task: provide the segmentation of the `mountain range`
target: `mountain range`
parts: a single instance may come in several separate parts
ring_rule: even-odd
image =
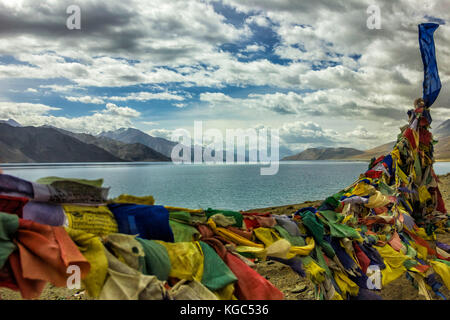
[[[0,162],[5,163],[26,163],[37,162],[42,163],[65,162],[114,162],[123,161],[122,159],[93,144],[88,144],[68,135],[62,133],[54,128],[36,127],[22,127],[14,126],[4,123],[0,123]]]
[[[309,148],[297,154],[291,156],[285,157],[281,160],[330,160],[341,159],[362,154],[365,152],[363,151],[352,148],[347,148],[341,147],[339,148]]]
[[[81,133],[75,133],[62,129],[48,126],[38,127],[24,127],[14,121],[9,120],[0,122],[0,163],[45,163],[68,162],[102,162],[157,161],[170,161],[170,158],[141,143],[126,143],[101,136],[97,136]]]
[[[99,137],[108,138],[113,140],[122,142],[126,144],[135,144],[137,143],[148,147],[167,157],[171,157],[171,154],[173,147],[178,144],[160,137],[154,137],[147,134],[137,129],[131,128],[122,128],[115,131],[110,131],[101,133]]]
[[[20,125],[17,121],[11,120],[0,120],[0,163],[25,163],[80,162],[135,162],[170,161],[172,149],[178,143],[159,137],[154,137],[134,128],[122,128],[118,130],[105,132],[95,135],[83,133],[76,133],[63,129],[50,126],[34,127]],[[396,142],[393,141],[368,150],[360,150],[353,148],[310,148],[294,155],[283,156],[290,153],[287,147],[280,146],[282,160],[356,160],[367,161],[374,157],[389,153]],[[437,127],[433,132],[435,139],[439,141],[435,146],[435,159],[440,160],[450,160],[450,120],[446,120]],[[191,156],[193,160],[194,150],[201,148],[203,152],[207,149],[195,145],[191,150]]]

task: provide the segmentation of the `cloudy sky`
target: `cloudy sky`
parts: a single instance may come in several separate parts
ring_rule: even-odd
[[[435,34],[438,65],[443,88],[432,110],[435,126],[450,116],[450,0],[355,1],[351,0],[218,0],[66,1],[0,0],[0,119],[12,118],[24,125],[52,125],[79,132],[97,133],[122,127],[135,127],[153,135],[166,137],[176,128],[192,129],[195,120],[202,120],[204,129],[279,128],[282,145],[296,151],[312,146],[344,146],[364,149],[394,140],[400,126],[406,122],[405,113],[422,93],[423,68],[418,45],[418,23],[435,22],[441,24]],[[66,8],[77,4],[81,10],[81,30],[68,30]],[[367,25],[369,4],[380,7],[381,29],[369,29]]]

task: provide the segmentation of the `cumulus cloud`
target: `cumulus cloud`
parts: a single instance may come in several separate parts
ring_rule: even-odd
[[[0,102],[0,119],[13,119],[21,123],[30,119],[37,116],[41,116],[49,114],[50,111],[60,110],[60,108],[53,107],[42,104],[25,103],[5,102]]]
[[[264,108],[280,114],[294,114],[300,112],[303,101],[301,95],[293,92],[286,93],[286,94],[277,92],[272,94],[251,94],[246,98],[234,98],[219,92],[209,92],[200,94],[200,101],[207,102],[211,107],[232,108]]]
[[[443,89],[433,108],[433,117],[437,122],[449,118],[450,84],[450,9],[446,1],[388,0],[375,1],[381,10],[381,29],[368,29],[366,25],[368,15],[366,10],[373,0],[319,0],[315,1],[267,0],[154,0],[151,6],[144,0],[98,2],[87,0],[78,1],[82,16],[81,30],[68,30],[65,26],[67,15],[65,10],[71,1],[23,1],[0,2],[0,80],[2,84],[30,80],[25,86],[8,86],[9,94],[33,93],[33,98],[53,94],[74,102],[100,105],[107,103],[105,108],[75,119],[51,116],[52,107],[36,103],[21,106],[30,112],[28,123],[51,121],[82,129],[94,131],[95,117],[106,117],[105,126],[132,126],[144,102],[155,100],[166,101],[173,113],[165,116],[181,120],[171,127],[180,126],[182,120],[179,116],[196,105],[199,116],[207,112],[209,118],[222,116],[230,109],[226,119],[238,121],[252,120],[251,111],[269,112],[268,123],[274,118],[287,124],[283,130],[287,142],[336,144],[352,138],[368,145],[375,139],[392,139],[383,134],[383,123],[396,123],[405,119],[405,114],[417,97],[421,96],[423,73],[417,38],[417,24],[437,17],[445,22],[435,34],[437,58]],[[124,103],[132,100],[134,109],[117,106],[108,102]],[[288,123],[307,118],[308,124],[289,127]],[[336,122],[343,120],[351,127],[336,129]],[[191,96],[185,92],[189,88],[198,93]],[[326,131],[327,126],[335,128],[335,133]],[[144,91],[150,86],[160,92]],[[241,18],[229,17],[231,11]]]
[[[79,90],[86,90],[85,88],[74,86],[76,85],[59,85],[54,84],[50,85],[41,85],[38,87],[45,89],[45,90],[49,90],[55,92],[65,92]]]
[[[316,123],[309,121],[306,122],[302,121],[294,121],[296,122],[285,123],[280,129],[280,137],[288,144],[303,144],[312,143],[317,144],[322,146],[326,145],[330,145],[336,142],[335,137],[337,133],[334,130],[324,129]]]
[[[0,119],[13,119],[25,126],[39,126],[48,125],[76,132],[85,132],[95,134],[105,131],[115,130],[124,127],[133,127],[132,120],[140,116],[140,112],[128,107],[121,107],[111,103],[106,104],[106,108],[95,111],[92,115],[76,117],[55,116],[50,113],[61,109],[41,104],[5,102],[0,102]]]
[[[105,114],[109,114],[118,116],[126,118],[135,118],[139,117],[141,113],[131,108],[127,107],[120,107],[112,103],[108,103],[107,105],[106,103],[106,109],[104,112]]]
[[[170,141],[172,140],[172,136],[173,132],[177,129],[172,130],[164,129],[152,129],[145,132],[149,134],[150,135],[156,137],[160,137],[166,139]]]
[[[135,92],[137,93],[132,93],[125,96],[120,96],[104,97],[107,99],[114,101],[124,101],[133,100],[138,101],[161,100],[176,100],[180,101],[184,100],[184,97],[173,93],[167,92],[154,93],[148,92]]]
[[[97,97],[85,96],[80,97],[66,96],[65,98],[70,101],[73,102],[77,102],[95,104],[104,104],[104,100]]]
[[[243,51],[246,52],[253,52],[264,51],[265,49],[266,48],[262,45],[254,44],[250,44],[252,45],[247,45],[245,49],[241,50]]]

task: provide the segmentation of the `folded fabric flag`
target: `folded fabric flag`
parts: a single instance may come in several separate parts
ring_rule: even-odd
[[[431,265],[432,265],[434,271],[441,277],[444,282],[444,283],[449,290],[450,286],[450,262],[445,260],[437,259],[435,259],[431,261]]]
[[[309,211],[313,213],[316,213],[317,211],[318,210],[314,207],[305,207],[303,208],[302,208],[296,211],[294,215],[301,215],[301,214],[306,212]]]
[[[4,212],[8,213],[15,214],[22,218],[23,212],[23,208],[29,200],[28,198],[20,197],[5,196],[0,195],[0,212]]]
[[[199,240],[201,246],[204,257],[204,268],[201,283],[206,286],[209,290],[213,291],[217,291],[238,280],[229,268],[217,254],[215,250],[206,243]]]
[[[258,221],[255,217],[246,217],[243,219],[246,229],[248,230],[252,230],[261,227],[261,226]]]
[[[2,268],[13,251],[17,249],[16,245],[14,244],[12,240],[19,227],[19,217],[13,214],[9,214],[0,212],[0,269]]]
[[[283,238],[289,241],[291,245],[296,246],[305,246],[305,240],[300,236],[292,236],[286,229],[279,225],[277,225],[273,227],[280,235]]]
[[[229,230],[225,228],[219,227],[216,226],[215,222],[211,219],[209,219],[207,223],[210,228],[214,233],[215,234],[232,243],[239,245],[260,248],[264,248],[263,244],[256,243]],[[203,237],[203,235],[202,231],[207,233],[207,230],[200,226],[198,228],[202,235]]]
[[[377,179],[381,177],[383,172],[381,171],[371,170],[369,170],[365,172],[365,176],[373,179]]]
[[[8,195],[17,197],[32,198],[34,197],[34,191],[31,182],[9,175],[5,174],[0,174],[0,195]]]
[[[207,219],[216,214],[222,214],[225,216],[229,216],[234,217],[235,221],[235,225],[234,223],[233,226],[241,228],[243,225],[243,217],[241,213],[239,212],[223,210],[216,210],[209,208],[205,211],[205,212]]]
[[[440,248],[448,253],[450,253],[450,245],[437,241],[436,244],[436,246]]]
[[[260,227],[266,227],[270,228],[276,225],[277,222],[276,221],[273,217],[269,216],[268,217],[262,216],[254,216],[254,218],[258,223]]]
[[[336,282],[330,276],[326,276],[324,281],[319,284],[320,292],[320,297],[321,299],[330,300],[343,300],[343,299],[339,291],[340,291],[338,285],[334,283]]]
[[[175,300],[218,300],[217,296],[201,283],[195,280],[189,281],[191,280],[181,280],[174,285],[168,292],[170,299]]]
[[[359,291],[357,296],[355,297],[350,297],[351,300],[383,300],[381,296],[368,289],[363,288],[359,288]]]
[[[275,215],[274,217],[278,225],[284,228],[291,235],[295,237],[301,237],[302,235],[299,228],[298,227],[296,222],[291,218],[287,216],[283,215]]]
[[[406,272],[406,269],[404,265],[405,261],[409,260],[410,258],[402,253],[394,250],[390,245],[387,244],[383,246],[373,246],[379,252],[383,259],[386,266],[386,268],[382,270],[382,285],[384,286],[395,280]]]
[[[392,187],[388,185],[382,181],[379,181],[378,186],[380,192],[384,195],[393,195],[395,192],[395,188]]]
[[[343,238],[350,238],[357,239],[361,237],[359,233],[353,228],[347,225],[340,223],[343,217],[342,215],[330,210],[324,210],[320,211],[320,215],[324,217],[324,219],[319,218],[321,222],[327,224],[330,230],[330,235],[334,237]]]
[[[335,210],[339,205],[340,204],[338,199],[340,199],[343,194],[344,193],[338,193],[334,195],[325,199],[319,207],[318,209],[319,211],[324,210]]]
[[[236,221],[234,217],[232,216],[226,216],[220,213],[218,213],[211,216],[210,219],[214,221],[216,224],[217,225],[221,227],[225,227],[232,226],[236,224]]]
[[[267,280],[254,270],[245,264],[242,260],[230,253],[226,253],[224,260],[238,280],[235,284],[235,294],[238,299],[243,300],[282,300],[284,297],[283,293],[281,292]]]
[[[63,208],[60,204],[45,203],[43,202],[29,201],[23,208],[23,218],[29,220],[43,224],[54,226],[62,226],[66,221],[66,217]]]
[[[32,185],[35,190],[35,197],[36,200],[60,203],[102,203],[106,202],[109,190],[109,188],[102,188],[103,179],[93,180],[71,178],[49,177],[38,179],[38,181]],[[44,198],[48,197],[48,199],[36,199],[37,198]]]
[[[391,202],[390,198],[387,196],[383,195],[380,191],[376,191],[374,194],[369,197],[369,200],[367,204],[364,205],[369,208],[374,208],[381,207],[385,206]]]
[[[108,207],[114,215],[118,225],[119,232],[121,233],[137,235],[143,239],[156,240],[160,240],[168,242],[174,242],[174,236],[169,224],[169,213],[167,209],[162,206],[134,205],[135,204],[109,204]]]
[[[108,261],[108,276],[99,297],[100,300],[162,300],[168,298],[168,295],[164,287],[164,283],[160,281],[154,276],[145,275],[122,262],[105,248],[105,254]]]
[[[261,228],[254,229],[254,233],[257,239],[264,243],[265,247],[269,246],[275,242],[281,239],[281,237],[276,233],[274,229],[270,228],[266,228],[260,227]]]
[[[370,180],[366,179],[362,180],[361,180],[348,192],[343,194],[343,196],[349,197],[353,195],[356,196],[367,196],[372,194],[375,190],[375,188],[371,185],[370,184]],[[333,210],[335,209],[330,209]]]
[[[272,257],[286,258],[289,259],[295,256],[295,254],[291,253],[290,250],[292,246],[291,245],[288,241],[284,239],[281,239],[274,242],[270,245],[265,248],[265,252],[267,256]]]
[[[370,265],[375,265],[379,267],[379,269],[383,269],[386,268],[383,259],[378,251],[372,246],[366,243],[364,243],[359,245],[359,246],[364,253],[370,260]]]
[[[398,190],[402,192],[409,193],[417,193],[417,191],[415,190],[411,190],[405,187],[399,187]]]
[[[409,142],[411,146],[412,149],[417,149],[417,140],[419,139],[416,139],[417,133],[413,130],[411,128],[407,128],[404,132],[403,135]]]
[[[197,229],[192,226],[186,224],[171,220],[169,220],[169,224],[174,236],[174,242],[186,242],[195,241],[199,239],[200,238],[200,234]]]
[[[431,199],[431,195],[428,191],[426,186],[423,185],[418,188],[419,199],[421,203],[425,203],[427,200]]]
[[[306,239],[306,244],[302,241],[298,239],[300,237],[294,237],[290,236],[287,232],[287,237],[291,239],[292,242],[299,243],[304,243],[300,246],[293,246],[289,240],[283,239],[277,233],[275,228],[263,228],[261,227],[254,230],[254,234],[260,241],[264,243],[265,247],[266,255],[270,257],[277,257],[281,258],[290,259],[297,255],[307,255],[314,249],[315,245],[314,240],[310,237]]]
[[[423,23],[418,25],[419,33],[419,40],[421,55],[424,66],[423,96],[424,102],[425,100],[425,105],[429,107],[433,104],[439,94],[441,87],[441,83],[438,72],[435,49],[434,41],[433,36],[434,31],[440,26],[434,23]]]
[[[144,249],[141,244],[137,239],[135,235],[130,235],[119,233],[114,233],[103,237],[104,246],[120,260],[126,264],[130,267],[141,272],[143,271],[145,265],[144,256],[145,258],[145,253]]]
[[[305,271],[309,279],[315,283],[315,284],[319,284],[326,280],[326,270],[319,265],[311,256],[306,256],[304,257],[299,257],[302,261]]]
[[[121,195],[113,199],[112,202],[117,203],[126,203],[135,204],[150,205],[154,205],[155,200],[153,196],[137,196],[125,194],[121,194]]]
[[[272,260],[277,261],[291,267],[291,269],[301,276],[304,277],[306,276],[305,269],[304,271],[302,260],[300,257],[295,257],[290,259],[286,259],[274,257],[271,257],[268,259]]]
[[[226,228],[229,230],[229,231],[234,233],[249,240],[252,240],[253,238],[253,232],[251,231],[247,231],[236,227],[230,226]]]
[[[391,175],[395,172],[393,172],[393,159],[391,154],[387,154],[383,160],[383,162],[384,166],[389,170],[389,175],[393,176]]]
[[[428,130],[421,128],[419,130],[419,142],[427,146],[431,143],[432,139],[432,134]]]
[[[300,213],[304,225],[311,233],[318,244],[323,248],[325,253],[329,258],[332,258],[336,255],[332,247],[328,242],[324,240],[324,236],[325,232],[323,224],[318,220],[315,214],[310,211],[304,211]]]
[[[369,199],[369,198],[358,196],[351,196],[341,200],[344,203],[359,204],[357,203],[362,204],[360,203],[364,204],[368,203]]]
[[[94,298],[98,298],[100,294],[106,279],[108,267],[108,261],[105,254],[104,247],[99,237],[93,234],[88,233],[81,230],[77,230],[70,228],[65,228],[71,238],[77,246],[80,251],[90,264],[90,271],[82,281],[87,291],[88,295]]]
[[[376,160],[374,156],[374,159],[373,157],[369,165],[369,169],[370,169],[374,167],[378,164],[382,162],[384,160],[385,156],[384,155],[380,156],[379,156]]]
[[[354,251],[355,249],[355,254],[358,260],[360,266],[363,272],[366,273],[367,269],[369,266],[371,262],[371,261],[364,252],[361,248],[358,243],[354,241],[353,243]]]
[[[1,267],[0,270],[0,287],[8,288],[15,291],[19,291],[19,288],[15,279],[14,278],[13,272],[10,265],[9,261],[7,261],[2,269]]]
[[[175,211],[171,211],[168,209],[169,211],[169,219],[175,221],[191,225],[195,225],[199,223],[205,223],[207,220],[206,215],[202,212],[204,211],[198,212],[196,211],[198,210],[184,209],[187,211],[182,211],[183,208],[179,208],[180,210]],[[174,208],[165,206],[166,210],[167,208]]]
[[[280,300],[284,298],[283,294],[266,279],[250,267],[241,259],[228,251],[221,241],[216,238],[209,238],[203,241],[208,243],[216,252],[219,256],[226,264],[237,278],[238,280],[234,283],[235,291],[235,295],[238,299],[245,300]]]
[[[171,262],[166,248],[161,244],[153,240],[148,240],[137,237],[136,239],[142,246],[145,255],[143,258],[143,262],[142,273],[148,275],[155,275],[159,280],[164,281],[168,280],[171,269]]]
[[[358,271],[359,268],[355,262],[349,255],[343,247],[342,247],[338,238],[330,237],[330,243],[339,260],[342,264],[342,265],[348,273],[353,274]]]
[[[30,299],[38,297],[41,293],[46,283],[49,282],[58,287],[66,287],[68,278],[70,275],[67,271],[69,266],[74,265],[79,266],[81,279],[85,278],[89,272],[90,268],[90,264],[82,255],[63,227],[56,227],[44,225],[29,220],[19,219],[19,227],[14,237],[18,250],[12,253],[9,258],[9,262],[18,288],[19,288],[23,298]]]
[[[444,201],[441,194],[438,186],[434,187],[431,187],[428,189],[430,193],[436,196],[437,198],[437,202],[436,211],[446,214],[447,212]]]
[[[334,279],[339,287],[344,297],[347,297],[347,295],[353,296],[357,296],[359,291],[359,286],[348,277],[347,276],[344,272],[335,270],[334,273]]]
[[[56,181],[49,185],[48,184],[49,196],[48,202],[65,203],[105,203],[107,200],[109,188],[100,188],[85,184],[72,181]]]
[[[74,182],[84,184],[88,186],[97,187],[99,188],[102,187],[103,181],[103,179],[89,180],[85,179],[71,178],[58,177],[54,176],[50,176],[48,177],[44,177],[37,180],[36,183],[49,185],[55,182],[59,181]]]
[[[395,231],[391,237],[388,242],[389,244],[394,250],[399,251],[403,248],[404,248],[404,245],[403,245],[399,236],[397,232]]]
[[[113,214],[108,208],[107,206],[90,206],[68,205],[64,205],[63,208],[67,218],[68,227],[79,230],[99,236],[107,235],[112,233],[116,233],[119,231],[117,223]]]
[[[179,279],[194,280],[201,281],[204,270],[204,255],[201,246],[198,241],[192,242],[169,243],[161,241],[156,241],[166,248],[170,260],[171,268],[169,275],[171,277]]]

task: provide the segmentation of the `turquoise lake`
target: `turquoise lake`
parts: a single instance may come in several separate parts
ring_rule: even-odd
[[[154,195],[157,204],[195,208],[215,208],[241,210],[298,203],[310,200],[320,200],[340,190],[355,181],[361,173],[367,169],[367,162],[315,161],[282,161],[277,174],[269,176],[260,175],[260,168],[267,165],[257,164],[223,164],[211,165],[201,164],[175,165],[171,163],[102,163],[70,164],[28,164],[0,165],[5,174],[14,175],[27,180],[33,181],[46,176],[54,176],[93,179],[104,178],[104,187],[110,187],[109,198],[124,193],[136,195]],[[439,162],[434,165],[435,173],[440,174],[450,173],[450,162]]]

